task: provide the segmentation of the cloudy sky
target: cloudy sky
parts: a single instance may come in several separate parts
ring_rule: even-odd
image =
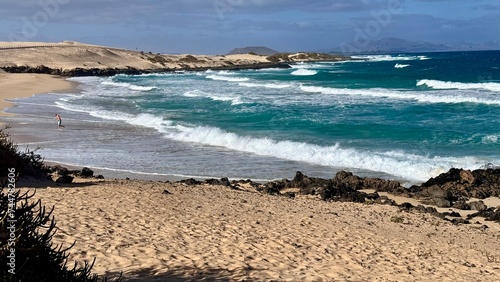
[[[147,51],[173,53],[224,54],[236,47],[264,45],[279,51],[310,51],[363,45],[368,41],[388,37],[395,37],[413,41],[426,41],[436,43],[464,42],[477,43],[500,40],[500,1],[496,0],[21,0],[0,0],[0,41],[48,41],[55,42],[67,40]]]

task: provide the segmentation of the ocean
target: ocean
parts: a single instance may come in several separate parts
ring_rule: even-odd
[[[500,165],[500,51],[485,51],[354,56],[355,61],[293,64],[291,69],[185,72],[99,77],[69,78],[79,83],[80,93],[37,95],[31,98],[14,100],[16,107],[7,110],[21,115],[6,118],[19,126],[12,129],[12,135],[26,141],[19,146],[40,147],[38,151],[47,161],[112,171],[125,177],[130,173],[145,177],[178,177],[248,179],[260,181],[293,177],[298,170],[309,176],[331,178],[338,170],[347,170],[359,175],[399,180],[409,185],[422,182],[452,168],[475,169]],[[61,114],[66,129],[58,130],[54,113]]]

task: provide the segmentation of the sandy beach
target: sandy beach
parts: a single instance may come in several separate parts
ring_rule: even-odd
[[[242,187],[238,190],[220,186],[188,186],[184,184],[126,180],[109,180],[95,181],[79,180],[79,183],[63,187],[52,186],[45,189],[37,189],[36,196],[47,206],[55,206],[54,214],[59,230],[53,241],[67,245],[77,241],[70,258],[79,261],[91,261],[96,256],[95,272],[102,275],[122,272],[126,281],[496,281],[500,279],[500,231],[490,228],[484,229],[481,224],[455,225],[428,214],[400,212],[398,207],[352,203],[325,202],[311,196],[298,196],[293,199],[259,193],[250,188]]]
[[[4,100],[8,99],[23,98],[42,93],[64,91],[71,90],[75,85],[71,82],[59,77],[42,74],[15,74],[0,72],[0,115],[7,115],[3,110],[14,105],[10,102]]]
[[[96,260],[93,271],[101,276],[122,273],[125,281],[500,281],[500,224],[473,220],[471,224],[454,224],[426,213],[406,212],[395,206],[361,203],[328,202],[311,195],[297,195],[293,198],[262,193],[242,184],[235,189],[216,185],[188,185],[181,183],[120,179],[101,180],[77,178],[73,184],[62,185],[53,183],[31,184],[21,189],[36,191],[35,199],[40,199],[46,207],[53,207],[58,230],[52,241],[68,246],[76,242],[70,253],[70,263]],[[35,94],[71,90],[75,86],[63,78],[40,74],[14,74],[0,73],[0,110],[14,105],[3,100],[27,97]],[[485,202],[490,208],[500,205],[497,198]],[[407,198],[395,198],[400,203],[415,201]]]

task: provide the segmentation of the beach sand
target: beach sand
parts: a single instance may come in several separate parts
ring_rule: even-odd
[[[8,114],[3,111],[6,107],[11,107],[14,105],[10,102],[4,100],[6,99],[25,98],[40,93],[55,92],[66,91],[74,88],[75,84],[62,78],[54,76],[42,74],[13,74],[2,72],[0,72],[0,116]]]
[[[55,206],[54,215],[59,229],[53,241],[68,246],[76,241],[70,260],[91,262],[96,256],[95,272],[102,275],[122,272],[126,281],[500,281],[500,233],[498,229],[484,228],[481,224],[455,225],[428,214],[399,212],[397,207],[351,203],[327,202],[308,196],[287,197],[262,194],[252,189],[235,190],[219,186],[195,186],[147,181],[119,180],[92,181],[80,180],[69,187],[53,187],[37,190],[35,197],[48,207]]]
[[[500,281],[500,233],[498,228],[486,228],[481,224],[456,225],[428,214],[399,212],[398,207],[350,203],[325,202],[310,196],[298,196],[294,198],[261,194],[250,188],[236,190],[219,186],[186,186],[182,184],[126,180],[93,180],[77,179],[77,183],[62,187],[55,184],[38,184],[35,197],[48,207],[53,206],[58,230],[52,241],[69,246],[76,241],[75,245],[70,251],[70,261],[89,262],[96,258],[94,272],[101,275],[123,272],[125,281]],[[0,78],[0,99],[9,99],[71,88],[73,83],[52,76],[32,74],[15,75],[1,73]],[[13,104],[2,102],[0,109]]]

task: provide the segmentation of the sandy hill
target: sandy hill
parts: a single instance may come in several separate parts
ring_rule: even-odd
[[[118,69],[123,70],[132,69],[152,71],[209,68],[220,68],[257,67],[261,66],[269,67],[272,63],[263,56],[245,54],[245,55],[214,56],[204,55],[189,55],[185,54],[175,55],[138,51],[80,43],[71,41],[65,41],[58,43],[30,42],[0,42],[0,68],[12,72],[22,72],[20,67],[39,68],[29,72],[51,72],[49,71],[41,71],[39,67],[43,66],[59,74],[76,69],[95,69],[99,70],[112,69]]]

